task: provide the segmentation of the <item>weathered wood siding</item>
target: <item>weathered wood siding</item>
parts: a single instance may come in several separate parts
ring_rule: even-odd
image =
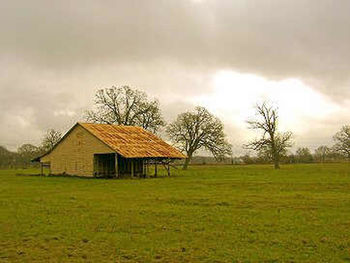
[[[94,154],[103,153],[111,153],[115,152],[79,125],[77,125],[54,149],[51,153],[41,158],[41,162],[50,162],[51,170],[51,174],[62,174],[64,173],[72,175],[87,176],[93,176],[94,168]]]

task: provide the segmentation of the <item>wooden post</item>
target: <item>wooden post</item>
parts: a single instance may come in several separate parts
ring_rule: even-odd
[[[157,162],[155,162],[155,172],[154,176],[157,177]]]
[[[131,176],[133,179],[134,175],[134,161],[135,160],[131,159]]]
[[[115,175],[118,179],[119,176],[119,172],[118,161],[118,155],[116,152],[115,157]]]
[[[41,161],[40,164],[41,176],[43,176],[43,163]]]
[[[167,168],[168,176],[170,176],[170,158],[168,158],[168,164]]]

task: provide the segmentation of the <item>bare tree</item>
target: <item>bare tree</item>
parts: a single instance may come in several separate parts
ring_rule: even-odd
[[[287,149],[292,146],[292,132],[279,133],[277,130],[278,122],[278,114],[277,109],[269,105],[265,101],[261,104],[256,105],[257,115],[256,119],[247,121],[250,129],[258,130],[262,131],[262,135],[260,139],[256,139],[252,141],[245,145],[245,149],[251,149],[259,152],[260,151],[269,152],[269,155],[274,163],[275,169],[279,169],[281,156],[286,153]]]
[[[17,162],[18,162],[24,167],[30,166],[31,164],[31,160],[36,157],[40,154],[40,148],[31,144],[22,144],[17,150]]]
[[[3,146],[0,145],[0,168],[12,168],[16,167],[16,154],[10,151]]]
[[[203,148],[211,152],[216,159],[219,159],[232,153],[232,146],[227,141],[224,132],[224,127],[221,121],[210,113],[203,107],[196,107],[194,112],[186,112],[178,115],[177,119],[172,123],[168,125],[166,131],[170,138],[179,149],[186,153],[188,158],[185,161],[183,169],[187,169],[189,163],[194,153],[198,150]]]
[[[28,156],[26,155],[31,155],[31,156],[36,154],[38,151],[38,147],[31,144],[25,144],[21,145],[17,150],[17,153],[21,155]]]
[[[161,115],[159,104],[158,100],[149,100],[146,93],[126,86],[116,87],[101,89],[96,92],[95,99],[95,108],[87,112],[86,119],[93,122],[100,123],[114,124],[132,126],[140,126],[152,132],[157,132],[159,128],[165,125],[165,123]]]
[[[303,163],[309,163],[313,161],[313,157],[309,148],[305,147],[302,147],[298,148],[295,155],[298,162]]]
[[[47,152],[53,149],[54,146],[59,142],[62,137],[62,133],[53,129],[49,129],[51,130],[48,130],[43,139],[41,145],[41,149],[43,152]]]
[[[325,146],[319,146],[316,150],[315,148],[314,157],[315,155],[315,160],[322,162],[322,163],[325,162],[325,161],[327,157],[331,152],[331,149],[329,147]]]
[[[350,160],[350,125],[344,125],[339,132],[336,133],[333,138],[336,143],[334,146],[334,150],[337,152],[341,154]]]

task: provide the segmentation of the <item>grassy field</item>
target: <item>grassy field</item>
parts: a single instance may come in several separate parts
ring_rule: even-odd
[[[350,261],[350,164],[313,164],[304,165],[283,166],[281,170],[275,171],[269,166],[204,166],[192,167],[186,172],[176,171],[174,176],[169,178],[122,180],[67,178],[30,176],[16,176],[15,173],[32,173],[38,171],[28,170],[0,170],[0,262],[178,262],[339,262]]]

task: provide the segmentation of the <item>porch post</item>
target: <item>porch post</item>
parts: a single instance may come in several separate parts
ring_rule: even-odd
[[[157,161],[155,161],[155,172],[154,176],[157,177]]]
[[[134,175],[134,161],[135,160],[131,159],[131,176],[133,179]]]
[[[116,152],[115,157],[115,175],[118,179],[119,176],[119,172],[118,161],[118,155]]]
[[[168,167],[167,168],[168,172],[168,176],[170,176],[170,164],[171,160],[172,159],[168,158]]]

